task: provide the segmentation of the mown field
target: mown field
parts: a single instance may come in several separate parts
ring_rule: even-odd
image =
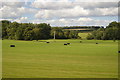
[[[86,33],[88,32],[84,33],[78,33],[78,36],[82,38],[81,39],[85,40],[88,35],[89,34],[91,33]]]
[[[56,40],[55,42],[52,40],[47,40],[51,43],[47,43],[42,40],[38,42],[36,41],[23,41],[7,40],[3,40],[2,42],[3,46],[2,50],[3,54],[3,78],[117,78],[118,76],[117,72],[118,72],[117,65],[118,67],[118,47],[117,42],[109,41],[89,40],[83,40],[81,44],[80,41],[81,40]],[[69,42],[72,44],[66,46],[62,44],[66,43]],[[16,45],[16,47],[10,47],[11,43],[12,44]],[[97,42],[100,44],[95,44]]]

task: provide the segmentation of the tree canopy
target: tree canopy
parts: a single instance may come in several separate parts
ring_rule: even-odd
[[[55,35],[57,39],[74,39],[81,38],[78,35],[79,32],[77,31],[69,30],[65,30],[66,28],[70,28],[68,27],[51,27],[50,24],[44,23],[37,24],[29,23],[23,23],[11,22],[6,20],[2,20],[1,23],[3,25],[0,25],[2,28],[2,39],[6,39],[21,40],[37,40],[46,39],[50,39],[54,37],[54,32],[55,30]],[[89,34],[87,37],[87,39],[91,39],[106,40],[119,40],[120,38],[120,22],[114,22],[116,21],[109,23],[109,25],[105,27],[107,28],[100,27],[102,28],[94,27],[98,29],[96,29],[90,33]],[[77,29],[79,27],[78,25]],[[74,26],[73,28],[75,28]]]
[[[116,21],[109,23],[108,27],[107,25],[106,28],[102,29],[104,28],[101,28],[92,32],[92,33],[88,35],[87,39],[92,39],[105,40],[120,40],[120,22],[114,22]]]

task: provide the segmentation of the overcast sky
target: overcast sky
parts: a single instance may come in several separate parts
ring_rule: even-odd
[[[118,21],[118,0],[104,0],[104,2],[99,0],[92,0],[88,2],[88,0],[29,0],[29,3],[28,0],[19,0],[21,1],[16,0],[12,0],[12,3],[11,0],[4,0],[4,2],[2,2],[2,6],[0,8],[0,14],[2,14],[1,20],[5,19],[7,20],[14,21],[22,23],[28,22],[33,23],[48,23],[52,25],[50,26],[76,26],[81,25],[79,26],[84,26],[88,25],[89,26],[93,25],[97,26],[97,25],[101,26],[105,26],[109,24],[110,22],[114,21]]]

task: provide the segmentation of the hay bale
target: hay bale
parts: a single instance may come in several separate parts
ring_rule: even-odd
[[[66,45],[68,44],[63,44]]]
[[[66,43],[69,45],[70,45],[70,43]]]
[[[49,43],[51,42],[47,42],[45,43]]]
[[[82,41],[79,42],[82,43]]]
[[[97,42],[96,44],[98,44]]]
[[[10,45],[10,47],[15,47],[15,45]]]
[[[120,51],[117,52],[120,53]]]

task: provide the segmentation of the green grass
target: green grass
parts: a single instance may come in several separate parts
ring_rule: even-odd
[[[87,37],[89,33],[78,33],[78,37],[79,35],[82,39],[86,39],[86,37]]]
[[[44,42],[28,41],[23,41],[7,40],[3,40],[3,78],[117,78],[118,76],[117,72],[118,72],[117,68],[118,65],[117,42],[109,41],[91,40],[89,41],[84,39],[82,43],[79,43],[80,40],[56,40],[56,42],[55,42],[52,40],[47,40],[51,42],[48,44]],[[71,45],[67,46],[63,45],[63,44],[70,41]],[[13,48],[8,46],[15,43],[16,47]],[[100,44],[95,44],[97,42]]]

